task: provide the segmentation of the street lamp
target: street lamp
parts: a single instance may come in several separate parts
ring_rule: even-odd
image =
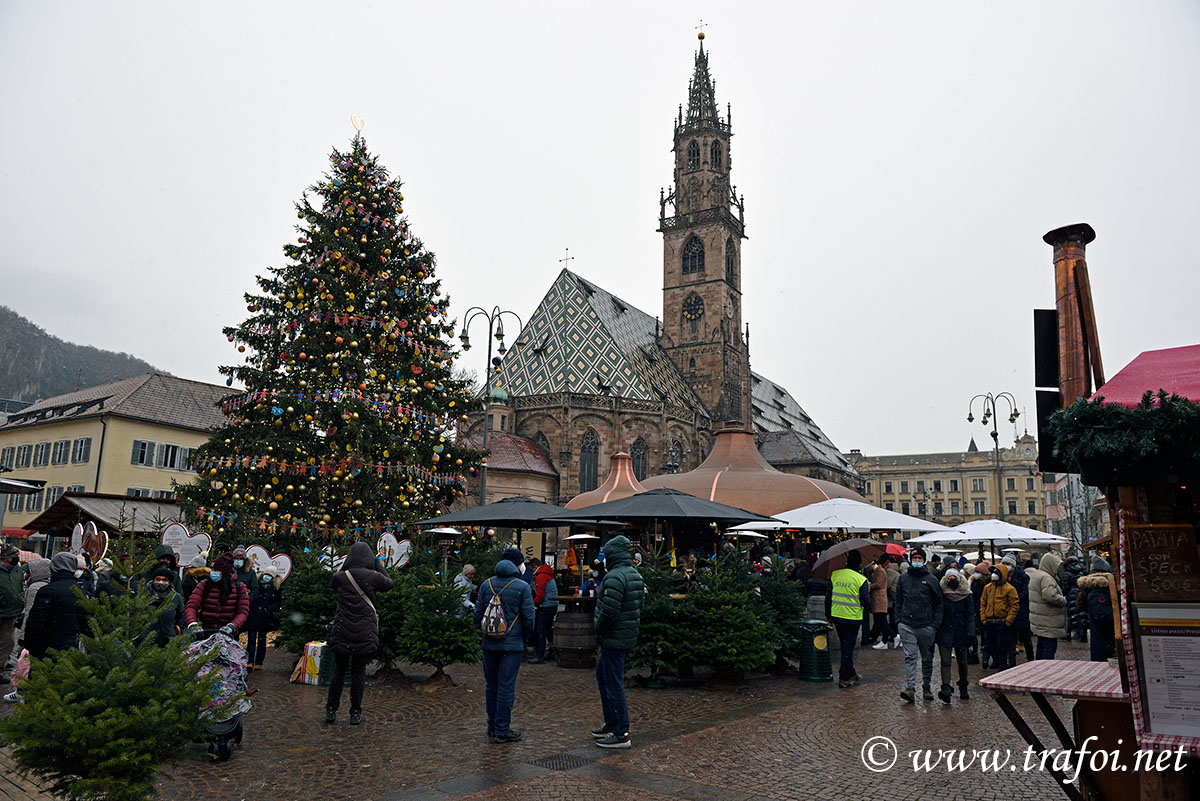
[[[471,348],[468,330],[472,322],[480,318],[487,320],[488,331],[487,338],[488,345],[483,390],[483,421],[482,450],[487,450],[490,426],[489,422],[490,392],[490,385],[493,373],[499,373],[503,356],[507,351],[504,341],[505,333],[502,318],[506,315],[510,315],[517,320],[518,330],[524,325],[521,319],[514,311],[502,310],[496,305],[490,312],[481,307],[476,306],[468,309],[463,318],[462,330],[459,337],[464,352]],[[485,461],[480,467],[480,478],[479,501],[480,505],[486,504],[486,488],[487,466]],[[519,338],[514,344],[520,351],[526,343]],[[499,343],[497,356],[493,357],[493,342]]]
[[[990,393],[975,395],[969,403],[968,422],[974,422],[973,407],[976,400],[982,399],[983,416],[980,423],[986,427],[990,419],[992,423],[992,430],[990,434],[994,442],[994,456],[997,481],[998,519],[1004,520],[1004,503],[998,440],[998,424],[997,403],[999,399],[1004,399],[1010,407],[1009,423],[1014,423],[1020,415],[1014,396],[1007,392],[1002,392],[996,395]]]

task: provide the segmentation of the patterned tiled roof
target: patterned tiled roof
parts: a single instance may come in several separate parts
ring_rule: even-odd
[[[667,402],[707,414],[702,402],[685,381],[672,359],[657,343],[658,325],[656,319],[564,268],[554,282],[522,332],[525,348],[511,348],[504,358],[498,383],[515,397],[558,393],[609,394],[625,398]]]
[[[5,430],[45,423],[110,415],[135,419],[179,428],[208,431],[223,424],[225,420],[216,404],[237,392],[227,387],[183,379],[160,373],[151,373],[42,400],[10,416],[0,428]]]
[[[759,445],[767,459],[774,464],[809,461],[816,461],[842,471],[852,472],[851,465],[813,420],[784,388],[760,375],[752,372],[751,400],[754,430],[759,433]]]

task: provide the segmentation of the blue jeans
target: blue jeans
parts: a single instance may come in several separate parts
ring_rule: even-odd
[[[482,650],[482,661],[486,686],[485,697],[488,730],[498,735],[507,734],[510,729],[512,708],[515,698],[515,688],[518,672],[523,656],[523,651]]]
[[[536,635],[536,656],[539,660],[545,658],[547,638],[548,633],[553,623],[554,618],[557,611],[557,606],[551,607],[538,607],[536,610],[535,627]]]
[[[629,733],[629,719],[624,686],[625,663],[628,652],[601,647],[597,663],[596,674],[602,705],[604,721],[611,729],[614,734],[624,735]]]
[[[1035,658],[1038,660],[1053,660],[1056,654],[1058,642],[1058,638],[1053,638],[1038,636],[1036,644],[1036,653]]]
[[[266,645],[267,632],[264,630],[247,632],[247,641],[248,661],[250,665],[261,665],[264,661]]]
[[[860,621],[854,621],[836,617],[832,619],[839,638],[841,659],[839,670],[839,681],[847,681],[853,679],[856,674],[853,661],[853,654],[858,632]]]

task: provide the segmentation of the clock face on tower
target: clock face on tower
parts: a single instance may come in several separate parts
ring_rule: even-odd
[[[688,297],[684,302],[682,306],[682,313],[684,318],[691,321],[699,320],[703,316],[704,310],[703,300],[697,295],[693,294]]]

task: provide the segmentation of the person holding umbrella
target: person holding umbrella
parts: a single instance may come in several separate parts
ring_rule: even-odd
[[[845,553],[845,566],[833,572],[831,579],[832,589],[826,600],[826,616],[833,622],[839,638],[841,655],[839,671],[839,688],[851,687],[861,679],[854,666],[853,654],[858,634],[858,626],[863,623],[865,609],[870,609],[871,601],[870,585],[862,571],[862,556],[856,549]]]

